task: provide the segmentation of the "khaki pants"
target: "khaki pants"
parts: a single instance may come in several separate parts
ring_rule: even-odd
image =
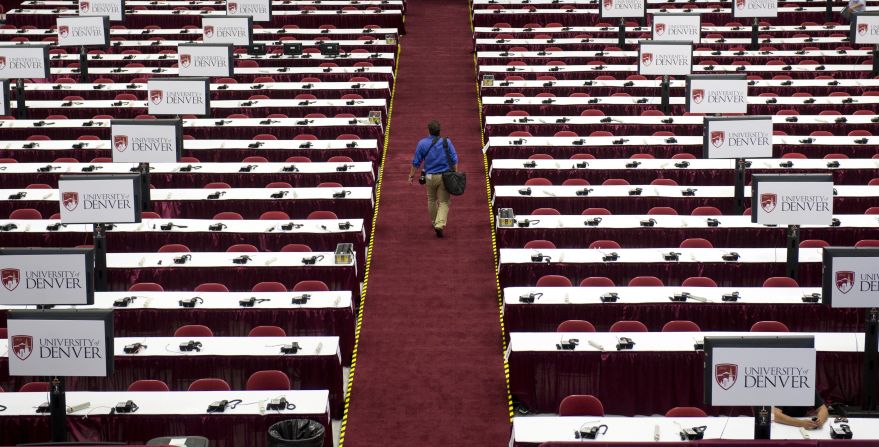
[[[444,229],[447,223],[447,219],[449,211],[450,200],[450,196],[443,183],[442,178],[442,174],[428,174],[426,180],[426,184],[429,214],[434,228],[439,229]]]

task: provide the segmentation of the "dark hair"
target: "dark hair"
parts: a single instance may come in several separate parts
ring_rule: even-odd
[[[440,124],[437,120],[433,120],[428,123],[427,127],[430,134],[430,135],[435,136],[439,136],[440,134]]]

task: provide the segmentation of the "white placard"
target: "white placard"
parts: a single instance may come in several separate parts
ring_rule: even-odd
[[[713,114],[730,113],[747,113],[747,107],[748,87],[746,75],[691,75],[686,78],[686,101],[687,111],[693,113],[709,113]]]
[[[851,36],[853,41],[857,44],[866,44],[879,45],[879,14],[863,12],[855,15],[851,25],[852,29]]]
[[[829,303],[833,308],[870,308],[879,307],[879,248],[873,247],[862,247],[858,248],[846,247],[826,247],[824,251],[824,280],[822,294],[825,304]]]
[[[831,225],[833,216],[833,183],[831,174],[754,174],[752,178],[752,222],[767,225]]]
[[[771,158],[773,147],[773,125],[771,117],[757,117],[705,118],[704,122],[703,145],[703,154],[705,158],[733,159],[738,158]]]
[[[734,0],[732,9],[733,17],[738,18],[752,18],[777,17],[778,13],[778,0]]]
[[[182,141],[182,130],[180,120],[111,120],[111,132],[113,145],[112,158],[114,162],[127,163],[175,163],[179,161],[180,148]]]
[[[601,0],[600,17],[605,18],[640,18],[645,16],[646,10],[646,0]]]
[[[208,78],[149,78],[148,83],[148,113],[156,115],[181,115],[185,114],[200,115],[208,115],[210,110],[209,102],[210,98]]]
[[[125,7],[124,0],[79,0],[79,16],[106,16],[113,21],[121,21],[124,19],[125,11]]]
[[[12,47],[0,47],[0,79],[17,79],[22,78],[43,79],[48,77],[49,69],[48,46],[26,45]]]
[[[60,214],[62,223],[135,223],[140,222],[141,203],[141,183],[139,174],[129,175],[62,175],[59,179],[59,196]]]
[[[692,71],[692,42],[684,41],[662,41],[658,42],[648,41],[641,41],[639,45],[639,73],[642,75],[658,75],[681,76],[689,75]]]
[[[778,347],[772,347],[774,342],[783,342],[782,338],[773,340],[768,337],[764,346],[749,346],[745,344],[739,347],[725,346],[712,347],[706,367],[705,379],[708,383],[710,402],[705,402],[712,406],[813,406],[815,401],[816,354],[813,337],[790,337],[791,339],[811,340],[811,347],[792,347],[779,343]],[[706,337],[705,342],[706,350],[709,349],[710,337]]]
[[[109,45],[109,19],[105,16],[73,16],[69,17],[61,17],[57,18],[58,46],[105,46]]]
[[[228,44],[180,44],[178,47],[178,74],[182,77],[204,76],[215,77],[227,77],[232,76],[233,70],[232,46]]]
[[[11,111],[9,105],[10,103],[9,98],[10,96],[9,91],[10,85],[9,80],[5,79],[0,79],[0,115],[11,115]]]
[[[112,331],[112,311],[105,311],[100,314],[109,315],[109,322],[105,319],[41,319],[34,311],[32,318],[20,319],[12,317],[13,311],[8,322],[9,352],[8,356],[10,376],[59,376],[74,377],[81,376],[104,377],[112,372],[113,339]],[[73,311],[61,311],[69,314]]]
[[[84,305],[93,304],[94,300],[93,274],[94,258],[92,250],[88,249],[0,249],[0,305]]]
[[[203,42],[214,44],[229,44],[239,46],[247,46],[251,44],[252,40],[252,26],[253,18],[249,16],[227,16],[223,17],[202,17]]]
[[[652,41],[689,41],[695,43],[699,43],[701,38],[701,15],[697,14],[653,14],[653,26]]]
[[[255,22],[266,22],[271,21],[272,15],[271,0],[227,0],[227,15],[251,16]]]

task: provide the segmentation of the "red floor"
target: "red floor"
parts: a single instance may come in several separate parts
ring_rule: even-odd
[[[477,98],[467,0],[409,0],[406,20],[407,34],[402,41],[390,143],[385,167],[368,289],[344,443],[345,447],[385,446],[507,446],[510,434],[488,210],[481,151]],[[445,239],[436,239],[426,211],[426,194],[420,185],[409,186],[406,179],[416,141],[427,134],[426,125],[432,118],[441,121],[444,135],[450,137],[458,150],[461,169],[468,174],[468,192],[453,199]]]

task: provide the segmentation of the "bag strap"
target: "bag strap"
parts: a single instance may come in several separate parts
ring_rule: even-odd
[[[453,164],[448,144],[448,138],[443,138],[443,145],[445,152],[449,168],[449,171],[452,171]]]

